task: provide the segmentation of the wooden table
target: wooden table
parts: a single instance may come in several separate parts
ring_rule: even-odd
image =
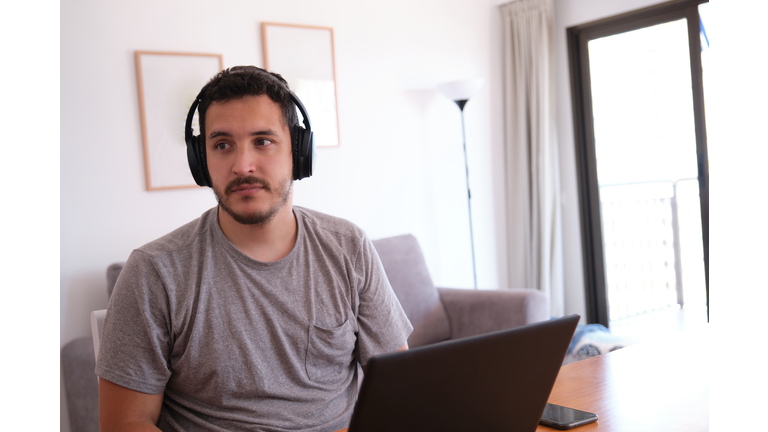
[[[561,368],[548,402],[598,414],[599,422],[575,428],[576,432],[600,431],[637,432],[696,432],[709,430],[709,361],[706,350],[709,330],[706,325],[700,328],[670,335],[662,340],[640,343],[616,351],[567,365]],[[536,432],[549,432],[557,430],[540,424]]]
[[[683,431],[688,432],[709,431],[709,363],[707,349],[709,328],[705,325],[699,328],[671,335],[658,341],[640,343],[609,353],[567,365],[561,369],[548,402],[598,414],[599,422],[574,429],[580,432],[598,431]],[[540,424],[536,432],[547,432],[557,430]]]

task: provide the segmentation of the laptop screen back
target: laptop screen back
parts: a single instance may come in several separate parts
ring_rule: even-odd
[[[535,431],[538,424],[579,319],[577,315],[567,317],[474,337],[440,343],[407,351],[374,357],[369,361],[349,429],[350,432],[408,431]]]

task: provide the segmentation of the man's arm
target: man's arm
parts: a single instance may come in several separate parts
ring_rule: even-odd
[[[100,432],[141,431],[160,431],[155,425],[159,417],[163,399],[163,393],[155,395],[143,393],[126,388],[99,377],[99,399],[98,404]]]
[[[397,352],[405,351],[409,349],[407,342],[406,340],[406,342]],[[363,371],[363,374],[365,374],[366,370],[366,366],[361,366]]]

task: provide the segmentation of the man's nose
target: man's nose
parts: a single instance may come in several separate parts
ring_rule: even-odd
[[[249,151],[248,146],[238,146],[236,154],[236,158],[234,163],[233,170],[238,176],[249,175],[254,173],[255,169],[255,155],[251,154],[254,152]]]

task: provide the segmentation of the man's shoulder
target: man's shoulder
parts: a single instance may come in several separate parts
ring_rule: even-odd
[[[208,231],[213,218],[217,215],[214,208],[207,211],[197,218],[187,223],[165,235],[138,248],[137,250],[154,257],[181,250],[187,248],[200,238],[200,236]]]
[[[362,229],[352,222],[346,219],[303,207],[298,206],[294,206],[294,211],[300,214],[304,225],[308,230],[331,235],[338,235],[351,238],[361,239],[365,237],[365,233]]]
[[[300,213],[306,224],[312,227],[335,232],[339,234],[355,236],[365,235],[365,232],[359,227],[346,219],[331,215],[304,207],[297,206],[293,206],[295,212]]]

